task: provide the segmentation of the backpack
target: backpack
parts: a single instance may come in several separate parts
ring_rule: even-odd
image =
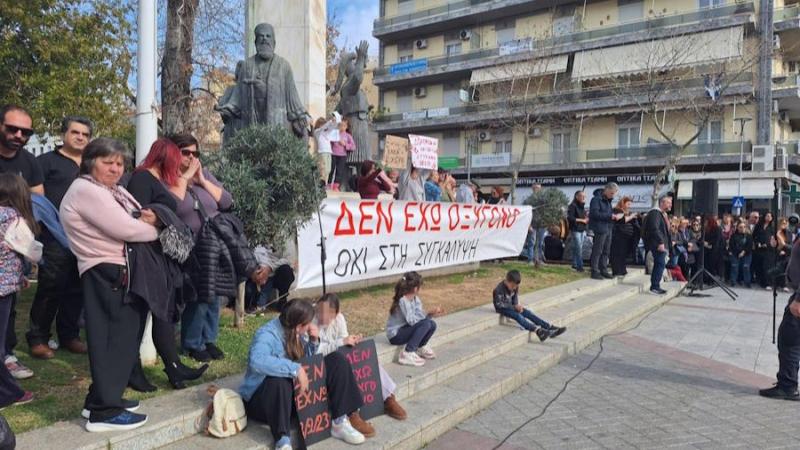
[[[208,393],[214,397],[206,410],[206,414],[208,418],[208,422],[205,433],[220,438],[229,437],[239,433],[247,427],[247,418],[242,398],[238,393],[230,389],[218,388],[215,386],[208,387]]]

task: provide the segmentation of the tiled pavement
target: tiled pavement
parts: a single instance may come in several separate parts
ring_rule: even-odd
[[[524,426],[500,448],[506,450],[530,449],[719,448],[800,448],[800,402],[775,401],[757,397],[757,388],[771,385],[777,365],[776,349],[772,342],[772,294],[766,291],[741,289],[738,301],[733,302],[717,290],[705,291],[713,296],[706,298],[678,297],[643,321],[637,329],[605,339],[603,352],[590,369],[579,375],[541,417]],[[542,412],[542,408],[555,397],[566,381],[588,365],[598,352],[600,344],[595,344],[579,355],[553,368],[460,425],[429,445],[434,450],[492,449],[513,430]],[[788,295],[781,293],[778,298],[778,314],[782,311]]]

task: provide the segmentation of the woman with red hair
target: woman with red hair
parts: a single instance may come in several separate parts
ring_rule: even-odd
[[[705,229],[704,250],[704,266],[713,276],[720,276],[720,269],[724,248],[724,242],[722,236],[722,231],[717,215],[709,215],[706,219]]]
[[[181,173],[180,169],[182,157],[180,148],[171,139],[161,138],[154,142],[146,158],[134,171],[126,188],[141,205],[161,204],[174,213],[177,209],[177,201],[167,188],[178,184]],[[199,378],[208,367],[207,363],[196,369],[183,365],[178,354],[175,338],[175,326],[178,316],[175,292],[164,293],[163,301],[167,305],[163,309],[167,314],[157,314],[154,308],[152,317],[153,323],[152,333],[155,347],[165,366],[165,371],[173,388],[182,389],[186,387],[185,382]],[[141,367],[141,363],[137,363],[129,380],[129,387],[139,391],[155,391],[155,387],[147,381]]]

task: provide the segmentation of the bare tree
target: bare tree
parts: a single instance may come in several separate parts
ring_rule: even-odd
[[[167,0],[167,24],[162,63],[161,82],[162,106],[162,128],[165,134],[177,133],[186,130],[192,108],[191,85],[191,79],[194,72],[192,54],[194,49],[195,21],[200,0]]]

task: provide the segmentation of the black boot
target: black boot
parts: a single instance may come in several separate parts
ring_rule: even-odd
[[[187,366],[180,362],[177,362],[177,367],[183,376],[185,380],[189,381],[198,379],[205,373],[209,366],[208,364],[204,364],[197,368],[194,368]]]
[[[128,387],[136,391],[141,392],[155,392],[157,389],[157,387],[150,383],[147,379],[142,368],[141,363],[137,357],[137,361],[133,369],[128,382]]]

